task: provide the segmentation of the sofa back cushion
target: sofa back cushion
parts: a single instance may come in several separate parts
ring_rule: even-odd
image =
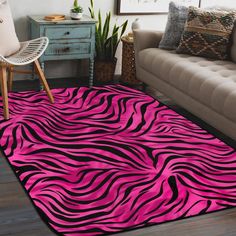
[[[214,59],[219,59],[223,60],[229,58],[229,52],[230,40],[234,25],[235,16],[236,16],[234,11],[230,12],[226,11],[213,11],[205,10],[194,7],[189,7],[188,18],[186,22],[184,32],[182,36],[180,44],[176,51],[179,53],[183,53],[206,57]]]
[[[20,44],[18,39],[16,35],[14,24],[10,8],[7,0],[0,0],[0,55],[4,56],[8,56],[14,53],[20,49]]]
[[[184,30],[184,26],[187,19],[188,13],[188,7],[176,4],[175,2],[170,2],[169,7],[168,19],[165,30],[164,34],[160,43],[159,44],[159,48],[163,49],[172,50],[177,48],[181,39],[181,36]]]
[[[231,60],[236,63],[236,22],[235,20],[234,28],[231,36],[232,46],[230,52]],[[227,11],[229,12],[233,10],[236,11],[236,8],[232,8],[224,6],[219,5],[215,5],[210,7],[208,7],[204,9],[211,10],[223,11]]]

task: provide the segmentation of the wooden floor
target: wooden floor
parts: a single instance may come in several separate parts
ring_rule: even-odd
[[[51,236],[55,235],[41,220],[11,169],[2,154],[0,157],[0,236],[6,236],[10,235],[15,236]],[[236,208],[232,209],[226,210],[201,216],[159,225],[151,227],[147,227],[142,229],[116,234],[118,236],[236,236]],[[69,86],[73,86],[77,84],[77,80],[52,81],[51,87]],[[19,90],[26,89],[35,89],[38,84],[34,82],[29,82],[26,86],[26,83],[18,82],[15,89]],[[235,142],[227,138],[222,136],[227,142],[236,147]],[[219,137],[221,134],[215,131]],[[203,123],[195,118],[199,123]]]

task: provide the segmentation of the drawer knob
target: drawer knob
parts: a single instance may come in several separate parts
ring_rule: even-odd
[[[69,32],[64,33],[67,35],[68,35],[71,33]]]

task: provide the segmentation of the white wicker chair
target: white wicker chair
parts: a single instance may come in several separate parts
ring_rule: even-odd
[[[14,66],[23,66],[32,63],[34,63],[35,68],[36,72],[39,76],[41,82],[44,88],[51,103],[54,103],[54,99],[52,95],[44,74],[39,63],[38,58],[43,54],[47,47],[49,41],[47,37],[42,37],[40,38],[24,42],[21,43],[20,50],[14,54],[8,57],[4,57],[0,54],[0,78],[1,88],[3,100],[4,118],[9,119],[8,96],[8,90],[11,90],[12,88],[13,72],[18,72],[14,70]],[[7,80],[7,68],[9,71],[9,77]],[[31,73],[26,71],[17,71],[23,73]],[[8,81],[8,87],[6,86]]]

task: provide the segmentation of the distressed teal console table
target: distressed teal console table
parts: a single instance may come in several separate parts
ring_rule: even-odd
[[[94,66],[95,44],[95,27],[96,21],[92,19],[85,15],[81,20],[72,20],[68,18],[65,20],[56,22],[46,21],[44,20],[44,16],[30,16],[28,17],[30,24],[30,35],[31,39],[45,36],[49,38],[49,43],[48,47],[42,56],[41,55],[40,61],[43,71],[44,69],[44,62],[52,60],[66,60],[85,59],[89,59],[89,86],[93,86],[93,72]]]

